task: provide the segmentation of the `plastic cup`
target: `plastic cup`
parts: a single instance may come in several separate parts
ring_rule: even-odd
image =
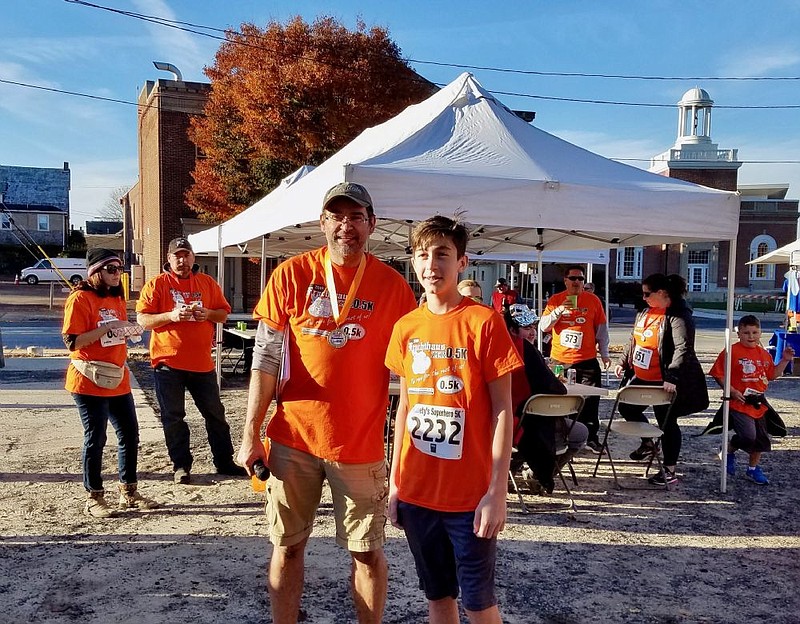
[[[570,303],[573,308],[577,307],[578,301],[578,296],[576,295],[568,295],[566,298]]]

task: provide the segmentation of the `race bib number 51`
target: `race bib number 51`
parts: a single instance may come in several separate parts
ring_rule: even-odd
[[[406,426],[412,443],[416,449],[425,454],[442,459],[456,460],[461,458],[463,449],[463,433],[465,421],[465,412],[464,408],[445,407],[417,404],[410,411],[407,416]]]

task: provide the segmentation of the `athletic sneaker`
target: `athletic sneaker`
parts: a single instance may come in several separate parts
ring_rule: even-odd
[[[633,460],[639,461],[651,458],[655,451],[655,443],[651,440],[644,440],[637,449],[630,453],[629,457]]]
[[[726,464],[727,475],[734,476],[736,472],[736,462],[735,453],[729,452],[727,456],[727,466]]]
[[[177,484],[190,484],[190,470],[186,468],[178,468],[174,474],[174,482]]]
[[[674,472],[668,469],[664,468],[664,470],[659,472],[648,479],[648,483],[652,485],[656,485],[663,486],[670,484],[676,483],[678,479]]]
[[[757,484],[762,485],[767,485],[770,483],[767,477],[763,473],[761,468],[758,465],[754,467],[748,467],[746,473],[747,478]]]

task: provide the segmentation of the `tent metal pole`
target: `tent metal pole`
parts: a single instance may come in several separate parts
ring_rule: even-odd
[[[610,324],[610,310],[609,306],[610,296],[609,290],[610,286],[610,276],[609,278],[610,269],[609,271],[610,264],[607,262],[605,266],[605,296],[604,300],[605,304],[605,311],[607,320]]]
[[[541,318],[544,307],[543,300],[543,276],[542,272],[543,268],[543,261],[542,259],[543,253],[540,248],[537,252],[537,294],[536,309],[537,315]],[[537,346],[540,352],[542,352],[543,344],[543,334],[539,323],[537,326]]]
[[[216,360],[215,364],[217,385],[221,388],[222,370],[222,356],[223,334],[223,323],[216,323]],[[218,257],[217,280],[224,294],[225,273],[224,266],[225,259],[224,256],[224,249],[222,241],[222,227],[219,225],[218,234]]]
[[[733,325],[734,303],[736,250],[737,238],[729,240],[728,277],[728,283],[725,337],[725,376],[722,408],[723,412],[721,440],[722,444],[722,453],[720,487],[721,493],[726,493],[727,487],[727,474],[726,470],[729,433],[728,429],[730,402],[726,397],[730,397],[731,381],[731,332]]]
[[[266,257],[266,247],[268,239],[266,235],[262,235],[261,255],[260,274],[260,290],[261,294],[265,290],[267,278]]]

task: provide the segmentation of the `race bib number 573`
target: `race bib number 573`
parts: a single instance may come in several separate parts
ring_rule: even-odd
[[[561,346],[568,349],[580,349],[582,345],[583,333],[579,331],[571,330],[563,330],[559,337]]]
[[[465,420],[465,409],[459,408],[416,404],[408,413],[406,422],[407,430],[413,445],[421,452],[438,458],[456,460],[461,458],[463,450],[463,435]]]

